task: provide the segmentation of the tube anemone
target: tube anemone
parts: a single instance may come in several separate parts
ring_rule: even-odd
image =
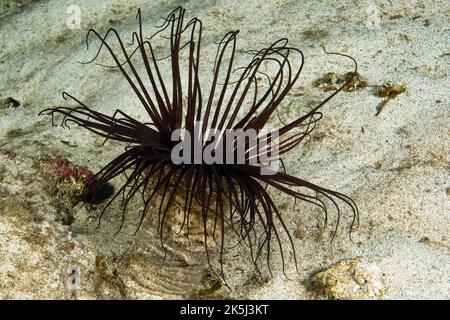
[[[280,211],[272,196],[273,192],[283,193],[294,199],[311,203],[323,210],[326,224],[330,204],[335,208],[337,219],[333,239],[336,233],[341,213],[340,204],[348,205],[353,215],[350,231],[358,221],[358,207],[350,197],[283,172],[266,168],[267,160],[275,159],[272,148],[250,148],[250,142],[242,134],[254,130],[259,142],[277,146],[276,156],[280,157],[296,147],[309,136],[322,116],[320,109],[346,86],[351,79],[311,110],[276,129],[268,129],[268,122],[275,123],[275,118],[284,99],[298,79],[305,60],[301,51],[289,45],[286,38],[279,39],[266,48],[249,52],[252,57],[244,67],[235,67],[237,31],[228,32],[219,43],[212,72],[207,81],[203,81],[201,53],[202,22],[196,18],[186,21],[184,8],[177,8],[169,14],[155,34],[148,38],[144,38],[140,9],[137,15],[139,27],[132,35],[132,44],[125,44],[115,29],[110,28],[103,37],[91,28],[87,34],[86,43],[94,36],[101,43],[91,63],[97,59],[101,51],[107,51],[115,63],[111,67],[119,70],[142,105],[148,117],[148,122],[140,122],[119,109],[112,116],[100,113],[68,93],[63,93],[63,99],[76,101],[77,106],[72,108],[60,106],[44,110],[40,114],[62,117],[61,126],[66,127],[74,123],[108,140],[114,140],[127,144],[124,151],[98,171],[88,185],[93,194],[115,177],[126,174],[126,180],[102,209],[99,220],[114,200],[121,199],[122,227],[131,201],[136,198],[143,202],[138,231],[148,214],[157,214],[160,242],[164,249],[163,233],[165,224],[176,195],[183,194],[184,214],[181,229],[187,228],[189,234],[190,217],[195,214],[203,224],[204,244],[208,262],[212,269],[208,248],[212,245],[218,245],[221,277],[224,277],[223,256],[227,241],[233,233],[249,247],[252,261],[258,270],[258,261],[265,259],[270,273],[271,248],[275,242],[285,271],[285,248],[290,246],[297,268],[297,260],[294,243]],[[194,144],[204,137],[200,144],[200,152],[208,152],[213,157],[225,153],[234,161],[241,155],[242,162],[207,161],[203,158],[196,162]],[[152,45],[151,40],[159,34],[167,41],[168,55],[162,55]],[[149,213],[149,207],[158,192],[158,211]],[[175,147],[185,161],[174,161],[172,152]],[[213,140],[207,138],[212,129],[218,133]],[[287,234],[288,244],[282,243],[281,232]],[[242,132],[230,138],[229,131]],[[175,131],[185,133],[173,139]],[[200,212],[194,212],[193,205],[198,206]],[[195,137],[188,142],[186,136]]]

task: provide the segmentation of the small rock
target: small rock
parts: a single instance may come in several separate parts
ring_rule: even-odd
[[[0,109],[15,108],[20,106],[21,104],[20,102],[11,97],[6,97],[8,98],[0,99]]]
[[[319,296],[328,299],[348,300],[359,299],[381,299],[384,292],[384,286],[382,278],[382,273],[379,267],[360,258],[354,258],[340,261],[334,264],[329,268],[313,275],[311,279],[311,289]]]
[[[318,79],[314,82],[314,85],[319,88],[326,92],[331,91],[338,90],[340,86],[347,82],[346,86],[343,90],[348,92],[352,92],[358,90],[363,89],[367,87],[367,82],[363,79],[359,73],[351,72],[342,75],[338,75],[333,72],[328,72],[322,77]]]

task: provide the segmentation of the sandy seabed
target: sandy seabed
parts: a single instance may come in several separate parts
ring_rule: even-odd
[[[309,299],[319,298],[366,299],[450,299],[449,295],[448,108],[448,15],[448,1],[330,1],[235,1],[69,1],[35,1],[1,0],[0,5],[0,242],[0,299],[41,298],[58,299],[121,298],[144,299],[191,298]],[[282,271],[279,255],[273,255],[272,277],[264,273],[261,280],[253,270],[244,246],[226,254],[225,261],[230,289],[210,279],[200,246],[187,249],[173,241],[167,268],[159,269],[161,252],[150,224],[136,236],[132,225],[114,236],[120,222],[119,211],[108,215],[103,226],[95,231],[86,204],[70,202],[71,185],[60,186],[52,180],[52,170],[40,160],[44,157],[60,157],[94,172],[124,148],[119,143],[109,143],[99,148],[100,138],[80,128],[65,129],[52,127],[49,118],[36,117],[40,110],[58,105],[71,105],[62,99],[61,92],[68,91],[98,111],[111,114],[118,108],[137,117],[143,117],[142,108],[119,73],[97,66],[76,63],[90,59],[96,50],[86,51],[85,34],[91,27],[102,33],[113,25],[127,40],[137,28],[136,11],[141,7],[145,29],[151,32],[177,5],[183,5],[188,17],[196,16],[203,21],[202,62],[213,65],[218,42],[226,32],[239,29],[238,54],[245,55],[245,50],[265,47],[277,39],[287,36],[291,45],[301,49],[305,57],[304,71],[282,105],[285,119],[298,115],[330,94],[333,86],[332,72],[338,76],[352,70],[351,60],[324,54],[321,47],[350,55],[358,61],[358,72],[367,85],[335,96],[322,110],[323,115],[309,143],[288,154],[284,159],[287,171],[296,176],[351,196],[359,205],[361,222],[350,241],[347,235],[349,216],[344,214],[337,238],[330,244],[333,227],[319,228],[324,218],[319,210],[305,204],[295,206],[283,195],[274,195],[294,236],[299,269],[297,274],[290,254],[286,266],[287,279]],[[375,115],[387,97],[379,96],[382,85],[403,88]],[[80,288],[72,289],[66,283],[72,267],[80,271]],[[79,11],[80,25],[73,24],[73,17]]]

